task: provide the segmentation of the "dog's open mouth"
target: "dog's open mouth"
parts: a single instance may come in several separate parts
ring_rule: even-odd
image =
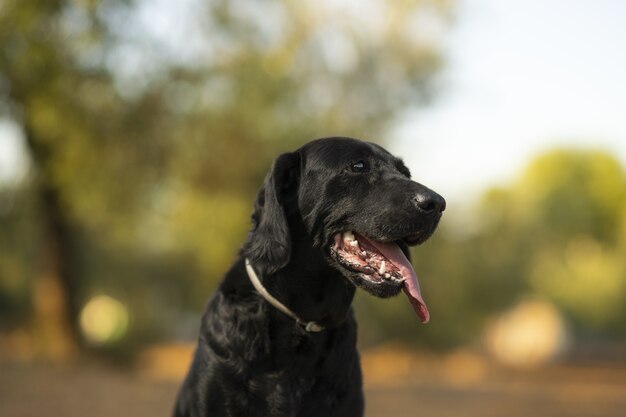
[[[361,277],[370,283],[376,285],[401,285],[420,321],[425,324],[429,321],[429,313],[425,303],[422,298],[416,274],[411,264],[398,245],[393,242],[382,242],[374,241],[362,235],[351,232],[345,232],[335,235],[335,241],[332,250],[340,263],[345,267],[353,271],[358,272]]]

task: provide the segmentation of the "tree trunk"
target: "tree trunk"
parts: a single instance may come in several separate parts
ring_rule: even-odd
[[[48,150],[38,143],[26,127],[26,137],[37,172],[35,183],[43,235],[42,246],[36,269],[37,273],[32,288],[32,296],[36,350],[44,357],[51,360],[67,360],[77,353],[81,340],[78,324],[79,307],[77,298],[78,282],[75,259],[76,257],[71,224],[62,205],[60,194],[49,175],[48,170],[50,163]]]

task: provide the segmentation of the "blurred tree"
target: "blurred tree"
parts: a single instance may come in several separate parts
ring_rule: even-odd
[[[626,249],[620,240],[626,208],[626,176],[623,169],[612,155],[603,152],[554,151],[539,158],[531,164],[519,183],[513,198],[515,207],[520,207],[522,202],[527,202],[529,207],[519,214],[521,225],[531,237],[535,249],[526,276],[535,292],[551,300],[574,321],[577,330],[589,333],[603,333],[612,338],[626,338],[626,326],[622,324],[626,311]]]
[[[626,174],[616,159],[609,153],[591,150],[556,150],[542,155],[532,161],[517,181],[507,188],[494,189],[487,191],[471,217],[466,213],[463,221],[475,225],[470,228],[459,223],[459,219],[444,221],[438,235],[413,253],[417,272],[424,277],[424,287],[435,324],[417,333],[406,333],[406,325],[380,326],[383,337],[400,336],[431,346],[448,347],[479,340],[487,318],[507,309],[522,296],[539,296],[552,302],[566,315],[576,335],[590,334],[608,340],[626,340],[626,329],[623,318],[626,313],[626,248],[624,236],[626,214]],[[398,306],[397,318],[404,314],[410,321],[411,311]],[[466,233],[459,233],[456,228],[466,229]]]
[[[433,78],[440,66],[440,36],[452,8],[448,2],[420,0],[397,2],[372,1],[365,5],[291,0],[186,2],[175,3],[122,0],[13,0],[0,3],[0,94],[3,113],[21,126],[35,172],[26,186],[33,188],[41,232],[32,233],[36,249],[18,246],[17,251],[33,253],[38,266],[31,298],[36,319],[48,341],[67,341],[56,348],[61,356],[80,341],[77,324],[78,309],[91,291],[120,287],[132,305],[136,323],[155,325],[154,311],[165,314],[186,304],[199,308],[244,236],[253,195],[272,157],[319,135],[342,134],[378,140],[397,114],[408,107],[423,103],[432,95]],[[166,23],[172,14],[183,18]]]
[[[521,279],[531,286],[527,289],[552,301],[573,320],[575,329],[582,331],[602,332],[613,337],[625,336],[615,325],[626,312],[623,306],[626,299],[626,252],[620,244],[620,232],[626,207],[626,176],[618,161],[610,154],[599,151],[556,150],[543,155],[534,160],[509,192],[488,194],[482,208],[496,207],[499,212],[486,227],[486,239],[508,232],[510,236],[504,244],[505,251],[523,259],[523,263],[516,265],[507,262],[510,269],[516,268]]]
[[[138,188],[145,185],[142,178],[158,168],[158,143],[144,141],[160,124],[158,117],[159,100],[150,93],[132,103],[122,100],[114,88],[111,76],[101,64],[110,35],[98,16],[100,11],[96,2],[24,0],[4,2],[0,9],[0,91],[7,106],[4,111],[21,126],[35,170],[31,185],[35,191],[41,228],[40,242],[34,255],[37,270],[32,292],[34,320],[47,353],[55,357],[64,357],[74,351],[80,339],[77,324],[81,280],[76,245],[76,229],[81,223],[94,224],[112,208],[118,215],[136,206],[135,195],[141,195]],[[129,167],[133,167],[133,176],[138,180],[120,184]]]
[[[312,138],[337,134],[355,136],[378,141],[395,116],[410,107],[425,103],[434,91],[433,77],[441,66],[440,44],[435,31],[444,27],[451,6],[445,2],[421,1],[395,2],[374,1],[365,6],[357,4],[338,6],[333,2],[293,1],[216,1],[207,4],[209,9],[196,13],[204,42],[191,66],[179,71],[177,81],[168,86],[176,111],[186,111],[187,121],[176,134],[186,145],[177,148],[174,171],[181,180],[173,184],[173,194],[164,201],[169,212],[170,241],[186,244],[197,254],[213,283],[220,276],[248,228],[247,216],[250,210],[252,198],[272,159],[278,152],[292,149]]]

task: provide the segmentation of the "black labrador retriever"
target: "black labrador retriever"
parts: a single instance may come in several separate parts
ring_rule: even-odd
[[[179,393],[174,416],[362,416],[364,405],[359,357],[356,348],[356,325],[351,305],[357,286],[382,299],[405,292],[421,322],[429,321],[429,314],[421,295],[415,273],[408,259],[408,246],[422,243],[433,233],[445,208],[445,200],[438,194],[410,179],[410,172],[401,161],[378,145],[349,138],[336,137],[315,140],[293,152],[280,155],[275,161],[258,195],[252,218],[253,225],[241,252],[207,306],[202,321],[198,345],[189,372]]]

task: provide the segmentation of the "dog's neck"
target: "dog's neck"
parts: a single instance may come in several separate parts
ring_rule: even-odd
[[[254,262],[254,268],[262,285],[268,293],[291,311],[303,322],[315,322],[327,329],[331,329],[343,323],[350,314],[350,309],[356,289],[338,270],[330,266],[327,256],[323,253],[321,248],[314,248],[310,238],[304,234],[292,239],[290,259],[286,266],[275,272],[268,274],[262,262]],[[248,277],[245,265],[245,254],[242,253],[222,284],[221,291],[228,296],[239,297],[258,292]],[[272,314],[280,320],[294,321],[296,327],[295,320],[277,309],[260,296],[262,302],[267,303]]]
[[[251,282],[257,291],[268,303],[294,320],[308,332],[319,332],[325,330],[325,328],[317,322],[313,321],[306,322],[299,318],[296,313],[295,313],[270,294],[260,281],[260,280],[253,266],[247,258],[245,260],[246,272]]]
[[[271,293],[304,321],[314,321],[328,328],[336,327],[344,321],[348,315],[356,288],[338,271],[330,265],[321,250],[311,251],[311,243],[307,241],[293,241],[290,261],[286,266],[272,275],[263,279],[263,283]]]
[[[336,269],[330,266],[328,255],[324,253],[322,248],[315,244],[303,221],[298,209],[289,204],[288,214],[290,235],[290,250],[288,264],[276,271],[262,259],[251,260],[260,282],[266,291],[288,309],[303,322],[314,322],[328,329],[339,326],[351,313],[350,307],[357,288]],[[249,279],[245,264],[248,255],[245,246],[234,266],[235,274],[228,274],[221,287],[222,291],[227,294],[243,295],[258,292]],[[270,310],[276,312],[281,319],[292,320],[294,319],[272,306]],[[272,305],[267,300],[262,301]]]

